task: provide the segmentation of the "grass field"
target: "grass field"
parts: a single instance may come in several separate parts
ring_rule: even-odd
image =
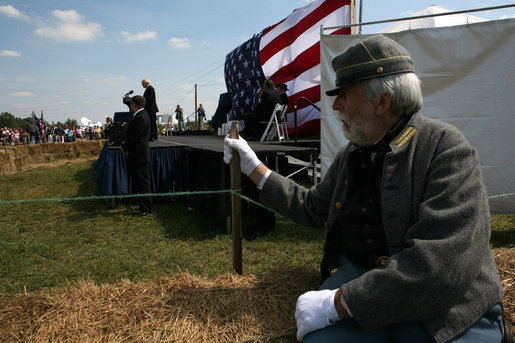
[[[150,282],[186,272],[200,278],[211,279],[232,273],[231,237],[227,234],[226,219],[209,217],[187,209],[181,198],[165,198],[155,200],[156,213],[142,218],[133,217],[138,207],[127,199],[114,207],[110,200],[0,204],[0,299],[70,287],[84,280],[99,285],[115,284],[121,282]],[[276,229],[267,236],[252,242],[243,241],[243,275],[249,277],[282,276],[298,268],[310,275],[317,275],[322,252],[324,231],[299,226],[279,216]],[[0,178],[0,200],[7,200],[81,197],[101,194],[93,166],[95,159],[76,159],[35,167]],[[509,265],[513,263],[515,247],[515,215],[492,215],[492,244],[494,251],[506,251]],[[304,287],[312,287],[312,279]]]
[[[164,276],[181,271],[188,271],[193,274],[210,277],[232,271],[232,245],[231,236],[227,234],[226,219],[209,217],[187,209],[180,199],[161,198],[155,201],[156,214],[142,218],[136,218],[132,215],[137,212],[137,206],[127,199],[113,209],[111,200],[68,202],[46,202],[0,205],[0,223],[2,239],[0,243],[0,260],[7,262],[0,265],[0,293],[7,294],[39,290],[43,288],[64,286],[73,281],[87,278],[99,283],[114,282],[123,278],[131,280],[141,280]],[[7,200],[22,199],[67,198],[100,195],[101,191],[96,182],[97,175],[93,168],[94,160],[74,160],[52,166],[43,166],[0,178],[0,199]],[[276,230],[264,239],[243,243],[243,273],[260,274],[282,266],[310,266],[316,270],[320,260],[324,234],[322,230],[315,230],[299,226],[279,216]]]

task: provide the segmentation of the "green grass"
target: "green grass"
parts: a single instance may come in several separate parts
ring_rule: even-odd
[[[124,200],[113,208],[111,200],[67,202],[47,202],[12,204],[0,204],[0,295],[34,291],[45,288],[66,286],[80,279],[90,279],[98,283],[111,283],[124,278],[135,281],[155,278],[183,271],[209,277],[220,274],[232,272],[232,241],[226,230],[226,218],[214,218],[187,209],[181,198],[160,198],[155,201],[156,214],[141,218],[132,217],[137,211],[137,206],[129,200]],[[324,231],[299,226],[283,217],[278,217],[276,228],[270,235],[253,242],[243,242],[243,274],[260,274],[302,268],[317,271],[321,259]],[[96,184],[97,176],[91,161],[67,161],[60,165],[40,167],[0,178],[0,199],[5,200],[47,198],[65,198],[101,195],[101,188]],[[515,215],[497,216],[492,217],[492,248],[513,247],[515,243]]]
[[[491,225],[492,229],[491,246],[494,248],[510,248],[515,247],[515,215],[496,214],[491,216]]]
[[[159,198],[155,202],[156,214],[136,219],[137,206],[128,198],[113,208],[112,200],[65,202],[44,202],[0,205],[0,294],[7,294],[39,290],[43,288],[65,286],[75,281],[88,278],[98,283],[111,283],[124,278],[131,280],[143,280],[185,271],[209,277],[223,273],[232,272],[232,237],[227,233],[226,218],[214,218],[187,209],[182,199]],[[280,216],[275,230],[270,235],[253,242],[243,242],[243,273],[258,274],[301,266],[317,270],[321,255],[324,232],[299,226]],[[69,161],[57,167],[45,167],[24,171],[14,175],[4,176],[0,179],[0,200],[80,197],[101,194],[101,188],[96,184],[97,176],[91,161],[83,162]]]

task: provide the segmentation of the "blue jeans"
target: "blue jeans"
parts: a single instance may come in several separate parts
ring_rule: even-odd
[[[365,330],[353,319],[346,319],[324,328],[310,333],[305,336],[303,342],[321,342],[328,343],[332,342],[361,343],[435,343],[434,339],[420,322],[410,322],[390,325],[372,330]],[[450,341],[453,343],[500,343],[502,338],[501,325],[501,307],[497,304],[488,311],[470,328]],[[335,289],[348,282],[362,275],[366,270],[354,264],[343,255],[340,259],[340,265],[337,272],[333,275],[325,280],[320,289]]]

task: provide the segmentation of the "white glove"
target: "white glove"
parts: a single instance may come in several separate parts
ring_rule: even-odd
[[[340,320],[334,304],[334,297],[337,289],[331,290],[310,291],[301,295],[297,300],[295,316],[297,324],[297,338],[300,342],[306,334],[333,324],[337,321]]]
[[[238,150],[240,157],[240,164],[241,172],[248,176],[252,173],[261,162],[257,157],[255,153],[244,139],[240,137],[239,139],[231,139],[228,134],[224,140],[224,163],[229,164],[232,160],[233,156],[232,149]]]

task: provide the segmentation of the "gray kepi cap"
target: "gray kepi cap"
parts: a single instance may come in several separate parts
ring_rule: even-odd
[[[328,96],[338,95],[340,89],[357,83],[364,80],[395,74],[404,73],[414,73],[414,63],[407,49],[406,49],[393,40],[384,36],[379,34],[367,38],[343,52],[332,60],[332,66],[336,74],[335,88],[325,92]]]

